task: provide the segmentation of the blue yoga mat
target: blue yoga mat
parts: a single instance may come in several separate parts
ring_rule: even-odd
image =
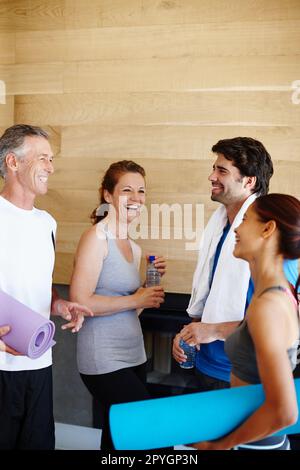
[[[233,430],[258,408],[264,402],[264,392],[261,385],[251,385],[241,387],[162,398],[112,405],[110,411],[110,426],[113,442],[117,450],[141,450],[173,446],[207,440],[213,440],[221,437]],[[300,417],[297,423],[277,433],[278,434],[291,434],[300,433]],[[300,379],[296,379],[295,383],[299,409],[300,407]]]

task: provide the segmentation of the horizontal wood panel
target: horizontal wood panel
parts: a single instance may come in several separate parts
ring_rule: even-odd
[[[37,30],[44,30],[59,29],[64,27],[64,0],[2,0],[0,3],[0,31]]]
[[[56,250],[55,268],[54,266],[53,282],[59,284],[69,284],[71,279],[72,269],[73,271],[74,254],[66,253],[61,253],[57,251]]]
[[[49,139],[53,153],[54,156],[56,157],[60,156],[61,150],[61,129],[58,125],[57,127],[53,126],[43,125],[39,124],[42,128],[48,132],[49,138]]]
[[[66,29],[96,28],[101,28],[103,25],[103,11],[105,8],[105,3],[101,0],[92,0],[87,3],[81,0],[65,0],[65,25]],[[138,2],[137,7],[139,9],[141,0],[137,0]],[[125,9],[128,4],[126,0],[125,5]],[[113,3],[117,0],[112,0]]]
[[[165,1],[159,0],[133,0],[129,1],[119,0],[105,0],[101,1],[103,26],[127,25],[142,24],[172,24],[176,23],[180,24],[191,23],[227,22],[243,20],[246,18],[261,21],[267,19],[291,19],[300,17],[299,4],[296,0],[277,0],[267,1],[263,0],[245,1],[238,2],[221,0],[169,0]],[[84,0],[79,0],[77,3],[77,16],[84,12]],[[91,4],[91,10],[95,5],[95,0]],[[68,0],[71,4],[73,0]]]
[[[130,28],[132,27],[86,29],[76,30],[48,31],[24,32],[16,34],[16,62],[45,62],[111,59],[126,59],[188,57],[225,57],[238,56],[299,55],[300,51],[300,20],[294,19],[287,21],[266,21],[262,23],[255,21],[242,21],[238,23],[223,23],[183,25],[177,24]]]
[[[0,64],[13,64],[15,61],[15,35],[13,32],[1,33],[0,31]],[[1,77],[0,75],[0,79],[2,79]]]
[[[299,4],[297,0],[274,0],[270,1],[260,0],[249,1],[236,3],[223,0],[175,0],[162,1],[158,0],[88,0],[37,0],[0,0],[0,31],[11,30],[12,26],[16,30],[54,30],[64,28],[88,28],[118,26],[136,26],[158,24],[184,24],[206,22],[223,22],[239,21],[245,18],[258,21],[300,18],[299,9]]]
[[[48,211],[59,222],[67,222],[89,224],[90,222],[89,216],[98,205],[97,185],[92,191],[85,190],[73,189],[69,190],[65,189],[49,189],[47,194],[41,197],[37,198],[37,207]],[[51,187],[51,179],[50,182]]]
[[[56,248],[57,252],[74,254],[76,252],[77,246],[81,236],[87,228],[91,225],[87,223],[86,224],[82,223],[70,223],[64,222],[62,223],[58,223],[58,226],[56,240]]]
[[[6,126],[0,126],[0,137],[1,137],[6,129]]]
[[[52,126],[63,126],[84,124],[123,125],[215,125],[280,126],[295,126],[300,125],[300,116],[299,107],[291,102],[291,92],[263,92],[194,93],[109,93],[49,95],[27,95],[17,96],[15,100],[15,117],[17,122],[27,122],[33,124],[44,122]]]
[[[60,93],[63,93],[64,67],[63,63],[52,63],[50,64],[20,64],[0,66],[0,77],[3,77],[7,85],[7,93],[11,95],[26,94]]]
[[[150,240],[137,240],[137,242],[142,249],[142,255],[145,262],[145,257],[152,254],[156,255],[160,255],[164,256],[167,260],[167,262],[171,261],[181,261],[192,262],[195,266],[197,261],[198,255],[198,249],[193,250],[186,250],[186,240],[166,240],[162,239],[158,240],[148,239]]]
[[[120,92],[124,91],[133,92],[162,91],[204,91],[217,88],[216,92],[229,91],[233,88],[244,87],[249,90],[277,90],[289,88],[292,93],[292,84],[300,73],[299,56],[270,57],[228,57],[200,58],[154,59],[140,60],[136,59],[126,60],[111,60],[70,63],[66,63],[60,70],[58,65],[45,67],[44,78],[45,91],[49,82],[49,92],[53,92],[53,84],[56,78],[59,83],[58,73],[63,74],[64,92],[71,93]],[[21,76],[25,75],[21,69]],[[19,73],[18,68],[14,73]],[[34,83],[31,88],[34,90]]]
[[[184,91],[190,92],[195,91],[205,93],[209,91],[217,93],[243,90],[246,92],[267,90],[288,91],[292,92],[292,84],[300,72],[298,56],[283,56],[285,57],[213,58],[194,58],[130,60],[110,60],[70,63],[57,62],[52,63],[21,64],[0,66],[0,79],[7,81],[7,93],[18,95],[28,94],[123,92],[173,91],[177,92]]]
[[[10,96],[6,96],[5,103],[6,104],[0,104],[0,125],[2,128],[6,128],[14,124],[14,97]]]
[[[211,148],[218,140],[240,136],[250,136],[262,142],[275,160],[281,160],[300,161],[300,127],[279,127],[215,126],[200,127],[194,126],[108,126],[87,125],[85,126],[70,126],[61,128],[61,152],[64,157],[100,157],[114,160],[151,158],[159,161],[161,158],[180,159],[208,159],[211,154]]]
[[[290,194],[300,198],[300,157],[298,162],[277,161],[275,167],[274,175],[271,180],[270,187],[270,192],[280,192]]]

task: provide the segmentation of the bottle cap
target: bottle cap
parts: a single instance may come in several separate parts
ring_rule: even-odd
[[[149,261],[150,263],[154,261],[155,261],[155,256],[151,255],[149,257]]]

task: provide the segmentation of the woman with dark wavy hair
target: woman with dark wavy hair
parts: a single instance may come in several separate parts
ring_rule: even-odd
[[[256,199],[246,212],[242,223],[236,230],[236,243],[233,255],[249,262],[252,277],[254,281],[255,291],[244,320],[240,325],[225,341],[225,350],[232,363],[231,387],[262,383],[265,394],[265,402],[237,428],[232,432],[218,440],[194,444],[195,448],[202,450],[249,449],[264,449],[289,450],[289,442],[286,436],[270,436],[279,430],[295,423],[298,417],[298,409],[292,370],[296,367],[297,349],[299,342],[299,314],[297,294],[300,280],[299,276],[295,289],[288,283],[283,272],[283,259],[298,259],[300,255],[300,201],[294,197],[282,194],[269,194]]]

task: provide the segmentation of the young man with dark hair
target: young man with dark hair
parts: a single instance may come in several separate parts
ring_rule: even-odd
[[[254,291],[254,286],[250,274],[248,263],[233,256],[235,241],[234,229],[241,223],[244,213],[257,196],[267,194],[269,187],[269,181],[273,173],[271,157],[261,142],[248,137],[237,137],[230,139],[221,140],[211,148],[216,157],[212,172],[208,178],[211,183],[211,199],[221,204],[210,219],[205,229],[197,266],[194,276],[192,294],[187,311],[193,321],[182,329],[176,336],[173,343],[173,356],[177,362],[185,362],[186,356],[178,344],[181,338],[190,344],[195,344],[199,349],[196,354],[196,376],[200,391],[229,387],[231,365],[224,351],[224,340],[242,321]],[[285,276],[294,285],[297,278],[297,261],[285,260],[284,265]]]

